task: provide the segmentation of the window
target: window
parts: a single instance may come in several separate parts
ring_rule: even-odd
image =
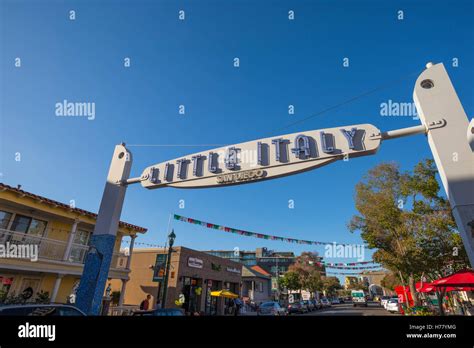
[[[7,229],[9,222],[11,218],[12,214],[4,211],[0,211],[0,229]]]
[[[89,239],[91,233],[88,231],[78,229],[75,234],[73,243],[76,244],[84,245],[88,245]]]
[[[12,224],[12,230],[18,232],[41,237],[43,236],[46,229],[47,222],[42,220],[20,215],[16,215]]]
[[[83,247],[88,245],[91,233],[89,231],[78,229],[74,236],[73,244],[74,244],[70,252],[69,260],[72,262],[76,262],[81,263],[85,260],[85,256],[88,248]]]

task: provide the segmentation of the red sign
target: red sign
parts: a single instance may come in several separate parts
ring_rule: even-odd
[[[395,291],[397,294],[399,299],[399,303],[406,303],[406,296],[408,296],[408,300],[409,304],[410,307],[414,305],[414,303],[413,298],[411,294],[408,286],[404,288],[403,286],[397,286],[395,287]]]
[[[11,285],[12,283],[13,278],[5,278],[1,277],[3,278],[2,280],[2,284],[5,285]]]

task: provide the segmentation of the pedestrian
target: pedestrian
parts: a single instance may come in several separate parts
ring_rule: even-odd
[[[149,293],[146,298],[146,299],[143,300],[140,305],[140,310],[148,310],[150,306],[150,302],[151,296]]]
[[[241,307],[243,306],[243,302],[238,298],[234,301],[235,305],[235,311],[234,315],[237,316],[240,314]]]

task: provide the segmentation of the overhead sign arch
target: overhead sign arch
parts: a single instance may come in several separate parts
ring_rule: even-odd
[[[470,124],[443,64],[428,64],[416,81],[413,96],[422,124],[418,126],[384,132],[369,124],[356,125],[295,133],[252,141],[193,154],[147,167],[139,178],[129,178],[132,162],[132,153],[122,144],[115,147],[98,215],[77,296],[77,305],[88,314],[98,314],[108,274],[117,229],[127,186],[139,182],[144,187],[150,189],[166,187],[189,188],[199,188],[241,184],[260,181],[298,173],[328,164],[340,159],[375,154],[382,140],[417,134],[426,134],[446,192],[452,207],[454,216],[471,264],[474,266],[474,153],[472,147],[474,143],[474,122]],[[245,162],[242,156],[245,152],[247,156]]]
[[[337,160],[374,154],[379,148],[381,141],[380,132],[375,126],[368,124],[360,124],[348,126],[294,133],[261,139],[223,147],[193,154],[150,166],[143,171],[141,185],[146,188],[151,189],[166,187],[187,188],[199,188],[241,184],[276,178],[314,169]]]

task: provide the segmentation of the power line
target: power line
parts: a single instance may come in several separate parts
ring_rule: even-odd
[[[329,107],[311,115],[305,118],[298,120],[274,131],[278,132],[284,130],[293,126],[311,119],[317,116],[319,116],[330,111],[338,108],[344,105],[346,105],[356,100],[369,95],[393,85],[395,83],[401,82],[403,80],[408,77],[414,76],[419,74],[419,71],[417,71],[390,81],[373,89],[369,90],[351,98]]]

